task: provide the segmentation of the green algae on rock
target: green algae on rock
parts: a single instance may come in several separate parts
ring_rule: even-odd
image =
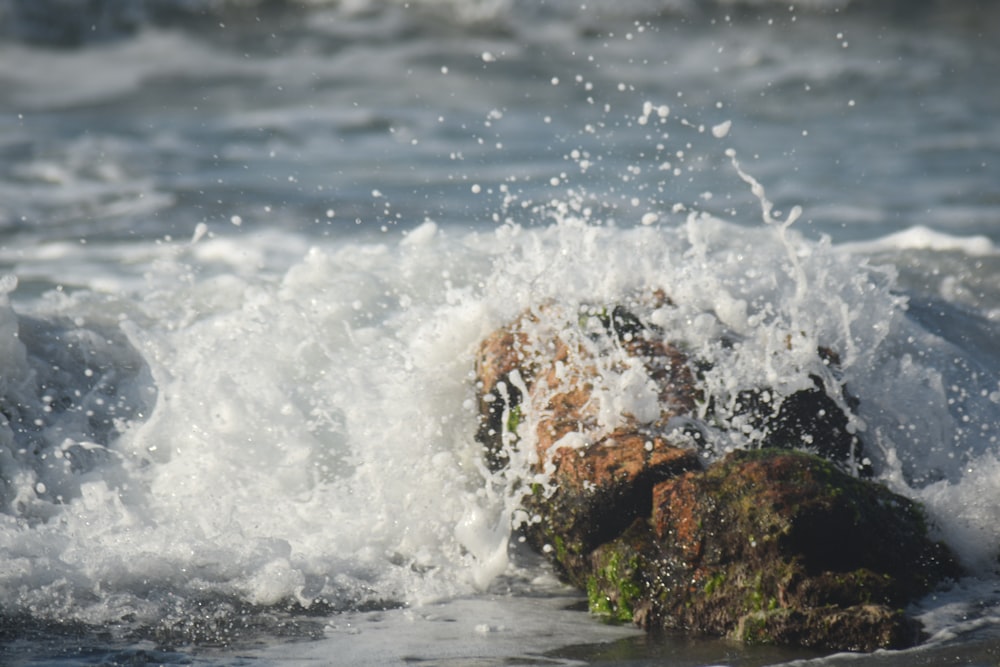
[[[851,478],[814,454],[768,449],[734,453],[702,472],[690,472],[656,485],[651,519],[634,523],[622,536],[595,549],[590,557],[593,573],[586,584],[592,611],[619,619],[627,618],[647,628],[668,628],[729,637],[750,643],[792,644],[823,649],[864,651],[911,646],[920,640],[920,626],[901,609],[959,571],[946,547],[927,538],[923,516],[916,505],[873,482]]]
[[[958,573],[954,558],[944,546],[929,539],[924,517],[917,505],[876,483],[851,477],[817,456],[800,452],[765,449],[734,452],[702,473],[690,473],[662,483],[655,488],[645,575],[656,574],[651,588],[652,610],[646,625],[696,629],[752,642],[785,643],[835,650],[868,650],[909,646],[919,641],[918,625],[899,610],[929,591],[934,585]]]

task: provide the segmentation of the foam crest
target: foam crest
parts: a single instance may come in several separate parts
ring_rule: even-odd
[[[842,244],[841,248],[846,251],[868,253],[907,250],[959,251],[971,257],[998,255],[997,246],[985,236],[958,236],[931,229],[924,226],[916,226],[870,241]]]

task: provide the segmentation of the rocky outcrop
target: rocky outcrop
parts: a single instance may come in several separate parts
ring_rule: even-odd
[[[927,539],[924,518],[918,506],[875,483],[851,477],[817,456],[800,452],[763,449],[734,452],[704,471],[683,474],[654,486],[652,516],[620,538],[603,544],[591,554],[593,569],[586,583],[592,607],[606,606],[609,613],[652,627],[680,628],[733,637],[752,643],[784,643],[835,650],[867,650],[910,646],[919,640],[919,626],[901,610],[941,580],[956,573],[954,561],[944,546]],[[637,601],[625,602],[621,590],[642,592]],[[612,568],[630,562],[631,569]]]
[[[527,313],[483,341],[477,363],[482,421],[479,436],[492,469],[523,476],[524,533],[531,544],[546,554],[568,581],[587,591],[591,611],[650,628],[671,628],[736,638],[749,643],[778,643],[838,650],[868,650],[909,646],[920,640],[920,626],[901,609],[959,571],[948,548],[931,540],[919,506],[860,475],[865,469],[848,465],[862,459],[861,442],[851,433],[843,406],[854,403],[843,386],[828,389],[819,375],[811,375],[810,386],[778,400],[762,400],[768,388],[754,387],[739,393],[739,428],[758,429],[757,449],[734,451],[720,458],[707,455],[708,439],[726,425],[704,426],[713,401],[699,387],[699,366],[665,335],[624,308],[586,308],[572,314],[551,305]],[[822,364],[836,363],[832,351],[818,350]],[[810,453],[794,449],[808,442]],[[649,298],[666,303],[661,294]]]

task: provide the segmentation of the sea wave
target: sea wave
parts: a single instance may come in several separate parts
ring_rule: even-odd
[[[860,241],[841,244],[840,248],[848,252],[867,253],[907,250],[958,251],[972,257],[981,257],[997,255],[1000,251],[992,240],[982,235],[962,236],[948,233],[918,225],[910,228],[868,241]]]
[[[664,289],[676,305],[649,315],[713,367],[705,382],[719,397],[739,386],[794,386],[818,344],[831,346],[842,359],[843,379],[861,403],[851,419],[885,483],[922,500],[972,566],[987,574],[1000,541],[990,505],[954,516],[954,508],[996,486],[997,371],[910,312],[891,272],[824,242],[809,241],[779,223],[745,227],[694,212],[680,225],[659,223],[623,229],[588,219],[580,202],[567,201],[549,209],[547,226],[503,225],[487,233],[447,229],[433,223],[376,238],[341,238],[305,247],[291,234],[196,235],[190,241],[148,244],[140,282],[102,294],[100,283],[3,306],[3,326],[19,332],[0,353],[8,409],[2,435],[4,493],[0,553],[9,566],[0,577],[6,612],[53,620],[114,623],[125,617],[156,632],[207,632],[187,619],[259,615],[266,609],[331,611],[428,603],[518,581],[529,590],[541,572],[512,558],[510,520],[517,499],[483,465],[475,434],[473,355],[480,338],[534,303],[611,303],[641,290]],[[718,345],[720,331],[740,345]],[[742,445],[720,440],[719,452]]]
[[[899,0],[802,0],[792,3],[781,0],[642,0],[626,3],[609,0],[593,0],[584,5],[566,0],[539,3],[527,0],[287,0],[98,0],[87,2],[72,0],[0,0],[0,35],[29,42],[66,47],[128,36],[148,26],[217,26],[220,21],[251,22],[265,20],[269,25],[276,16],[287,16],[318,9],[335,11],[345,17],[356,17],[403,9],[413,16],[430,17],[436,22],[485,30],[505,30],[513,23],[530,22],[543,18],[563,20],[586,15],[585,25],[594,30],[606,18],[645,20],[683,17],[718,11],[752,11],[775,10],[816,13],[838,13],[844,11],[876,11],[897,20],[926,13],[946,15],[967,23],[979,13],[993,11],[970,0],[951,2],[936,0],[916,4]]]

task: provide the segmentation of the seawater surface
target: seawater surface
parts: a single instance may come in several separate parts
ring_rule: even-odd
[[[0,2],[0,655],[4,664],[344,664],[997,665],[1000,653],[1000,230],[1000,104],[997,6],[986,2],[433,2]],[[765,385],[793,392],[818,344],[834,349],[858,406],[850,417],[880,482],[925,504],[936,534],[956,550],[971,575],[917,605],[929,641],[912,651],[836,656],[640,632],[600,621],[516,535],[517,491],[509,476],[488,471],[476,441],[474,357],[479,340],[527,308],[554,301],[574,306],[618,303],[661,289],[675,305],[641,312],[711,366],[706,386],[721,403],[738,387]],[[713,442],[710,457],[753,442],[729,436]]]

